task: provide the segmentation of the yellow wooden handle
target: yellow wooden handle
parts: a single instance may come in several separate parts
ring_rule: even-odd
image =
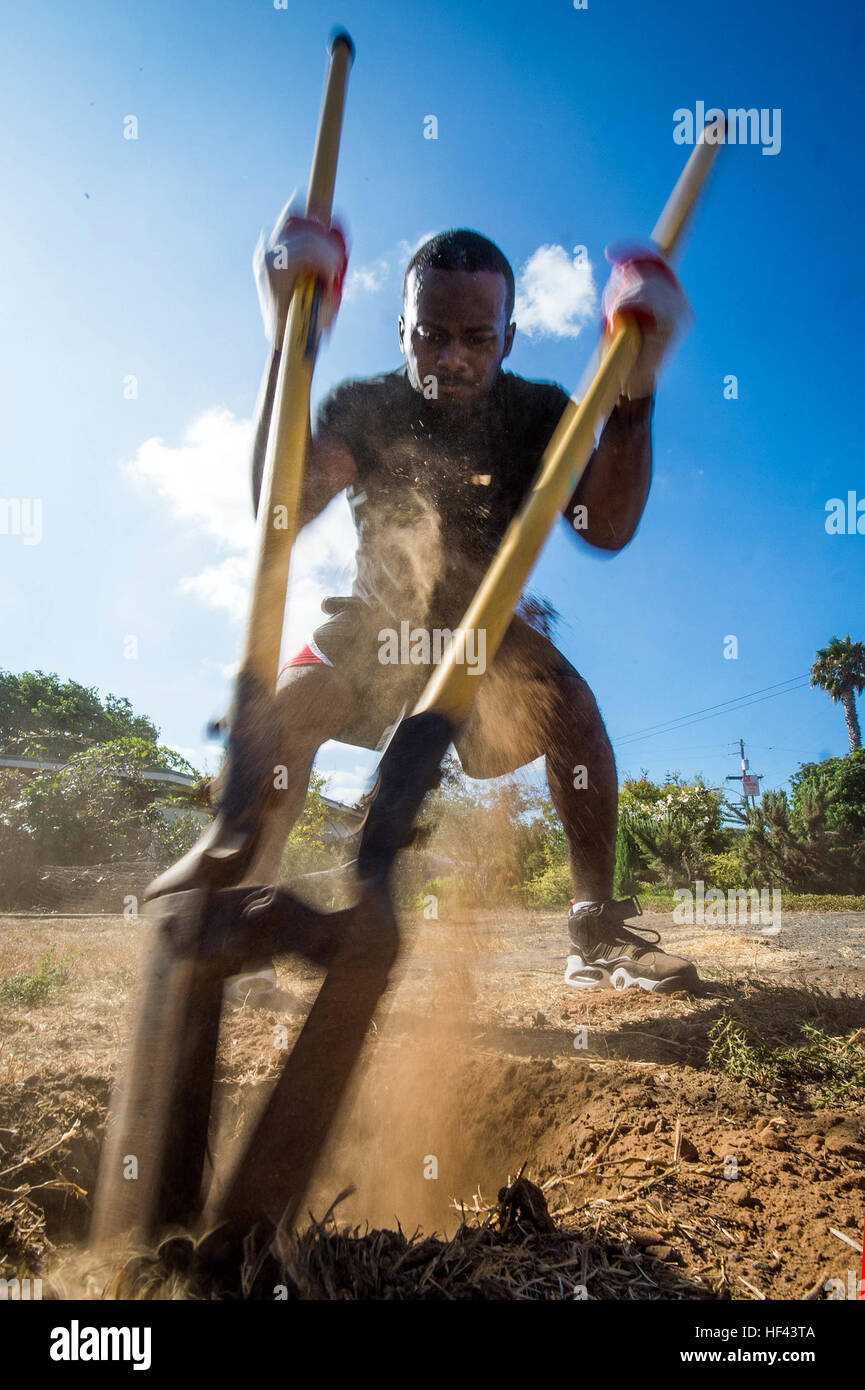
[[[241,673],[254,676],[264,689],[273,692],[277,675],[291,553],[297,531],[309,429],[310,392],[317,346],[315,323],[320,290],[314,277],[301,277],[294,291],[279,352],[280,357],[260,493],[255,569]],[[343,30],[335,35],[330,45],[330,60],[308,187],[307,212],[328,227],[330,220],[348,76],[354,54],[353,42]]]

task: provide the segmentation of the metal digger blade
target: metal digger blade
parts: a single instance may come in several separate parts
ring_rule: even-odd
[[[223,989],[223,974],[211,963],[196,958],[183,943],[196,940],[205,917],[207,892],[195,891],[157,900],[159,918],[133,1037],[130,1063],[125,1081],[112,1096],[90,1239],[97,1246],[131,1233],[149,1240],[164,1224],[187,1222],[199,1210]]]
[[[290,1227],[295,1219],[314,1168],[323,1149],[399,948],[399,934],[388,881],[397,852],[409,841],[417,812],[427,791],[437,781],[440,765],[456,730],[450,721],[436,712],[411,716],[398,727],[382,758],[358,856],[359,900],[355,908],[336,914],[310,914],[322,932],[332,922],[326,978],[292,1052],[259,1119],[244,1142],[226,1186],[214,1185],[204,1224],[225,1222],[242,1229],[262,1220]],[[275,912],[264,905],[259,920],[264,925]]]
[[[102,1165],[91,1239],[99,1246],[131,1231],[148,1240],[169,1224],[197,1225],[207,1191],[204,1172],[224,979],[252,957],[297,953],[327,970],[322,987],[259,1119],[250,1128],[229,1179],[213,1181],[202,1225],[228,1225],[241,1234],[259,1223],[274,1225],[293,1222],[331,1128],[398,951],[399,935],[388,883],[395,856],[408,839],[421,801],[434,780],[455,728],[442,715],[428,712],[405,720],[384,753],[358,856],[359,900],[352,909],[322,914],[283,889],[251,887],[183,891],[158,898],[149,906],[155,939],[146,990],[141,1001],[127,1085],[115,1095]]]

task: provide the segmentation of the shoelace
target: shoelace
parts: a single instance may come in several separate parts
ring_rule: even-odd
[[[622,921],[615,930],[615,935],[604,939],[609,945],[618,944],[623,941],[637,945],[645,952],[660,944],[660,934],[653,929],[647,928],[641,929],[654,939],[650,940],[644,935],[639,934],[633,930],[627,928]],[[620,909],[627,909],[621,914],[625,917],[635,913],[642,916],[642,910],[636,897],[631,897],[626,899],[616,901],[614,905]]]
[[[621,924],[616,933],[615,941],[626,940],[647,949],[660,944],[660,934],[653,929],[647,928],[643,930],[652,936],[654,940],[649,940],[643,935],[637,933]]]

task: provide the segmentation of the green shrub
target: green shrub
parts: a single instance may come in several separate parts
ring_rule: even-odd
[[[566,863],[555,863],[549,865],[538,875],[527,883],[524,888],[524,896],[528,905],[542,907],[551,907],[566,906],[573,895],[573,890],[569,867]]]
[[[617,828],[614,879],[614,896],[619,898],[631,895],[638,891],[640,884],[640,879],[646,868],[645,862],[638,846],[630,830],[628,816],[620,813]]]
[[[729,1014],[723,1014],[708,1032],[707,1066],[767,1090],[782,1092],[820,1107],[842,1103],[865,1089],[865,1029],[845,1037],[832,1036],[810,1023],[802,1024],[803,1045],[774,1049],[757,1033]]]
[[[782,911],[821,912],[850,911],[865,912],[865,895],[817,894],[798,894],[782,892]]]
[[[685,783],[678,774],[671,775],[664,784],[655,784],[644,774],[639,780],[627,779],[620,785],[619,796],[620,823],[625,822],[632,847],[626,855],[621,838],[617,841],[617,881],[624,890],[626,880],[625,863],[632,877],[646,878],[648,872],[655,881],[669,887],[701,877],[706,856],[723,848],[721,823],[723,791],[709,787],[698,777],[691,783]]]
[[[737,889],[749,886],[745,881],[745,870],[738,852],[733,849],[706,856],[704,868],[705,876],[704,882],[707,888],[711,887],[720,889],[726,892],[732,889]]]
[[[10,976],[0,979],[0,998],[28,1006],[41,1002],[51,991],[60,987],[67,983],[69,974],[67,962],[73,958],[74,953],[70,952],[59,962],[55,961],[55,948],[51,947],[41,959],[35,971],[31,975],[19,970]]]
[[[456,905],[480,905],[475,888],[465,878],[457,875],[451,875],[444,877],[437,877],[427,881],[416,895],[413,905],[417,911],[423,911],[427,905],[427,899],[432,896],[438,900],[439,904]]]

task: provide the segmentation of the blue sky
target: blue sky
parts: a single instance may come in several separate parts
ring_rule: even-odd
[[[656,480],[640,532],[627,552],[605,559],[558,527],[540,560],[532,585],[561,609],[560,645],[596,690],[623,773],[701,772],[715,784],[737,768],[729,744],[742,735],[764,786],[781,785],[799,763],[848,750],[841,709],[806,687],[679,730],[624,742],[632,734],[806,674],[815,650],[836,634],[865,637],[865,535],[827,535],[826,501],[865,487],[860,425],[862,284],[857,241],[863,201],[857,140],[865,16],[852,6],[730,2],[719,8],[588,0],[588,5],[347,0],[331,12],[319,3],[84,3],[2,7],[7,73],[0,99],[2,189],[2,498],[42,500],[41,541],[0,533],[1,665],[15,671],[38,667],[127,696],[201,766],[204,723],[226,706],[240,639],[249,515],[246,448],[265,347],[250,262],[257,235],[307,176],[331,24],[344,23],[356,41],[336,199],[351,235],[351,290],[316,370],[316,399],[338,380],[398,366],[395,329],[404,248],[445,225],[471,225],[498,240],[519,271],[544,247],[556,247],[566,290],[573,247],[586,246],[599,294],[607,242],[648,233],[689,151],[673,143],[674,111],[697,103],[781,110],[781,151],[769,156],[753,144],[723,148],[679,269],[696,317],[661,382],[655,419]],[[522,374],[575,388],[596,338],[585,280],[573,313],[519,338],[509,365]],[[300,547],[289,643],[306,630],[321,592],[343,592],[351,561],[347,507],[341,500]],[[321,761],[341,795],[358,791],[371,763],[364,754],[329,745]],[[725,375],[737,375],[739,399],[724,400]],[[423,139],[425,116],[438,117],[438,140]],[[139,139],[122,138],[126,116],[137,117]],[[722,656],[728,634],[738,637],[738,659]]]

